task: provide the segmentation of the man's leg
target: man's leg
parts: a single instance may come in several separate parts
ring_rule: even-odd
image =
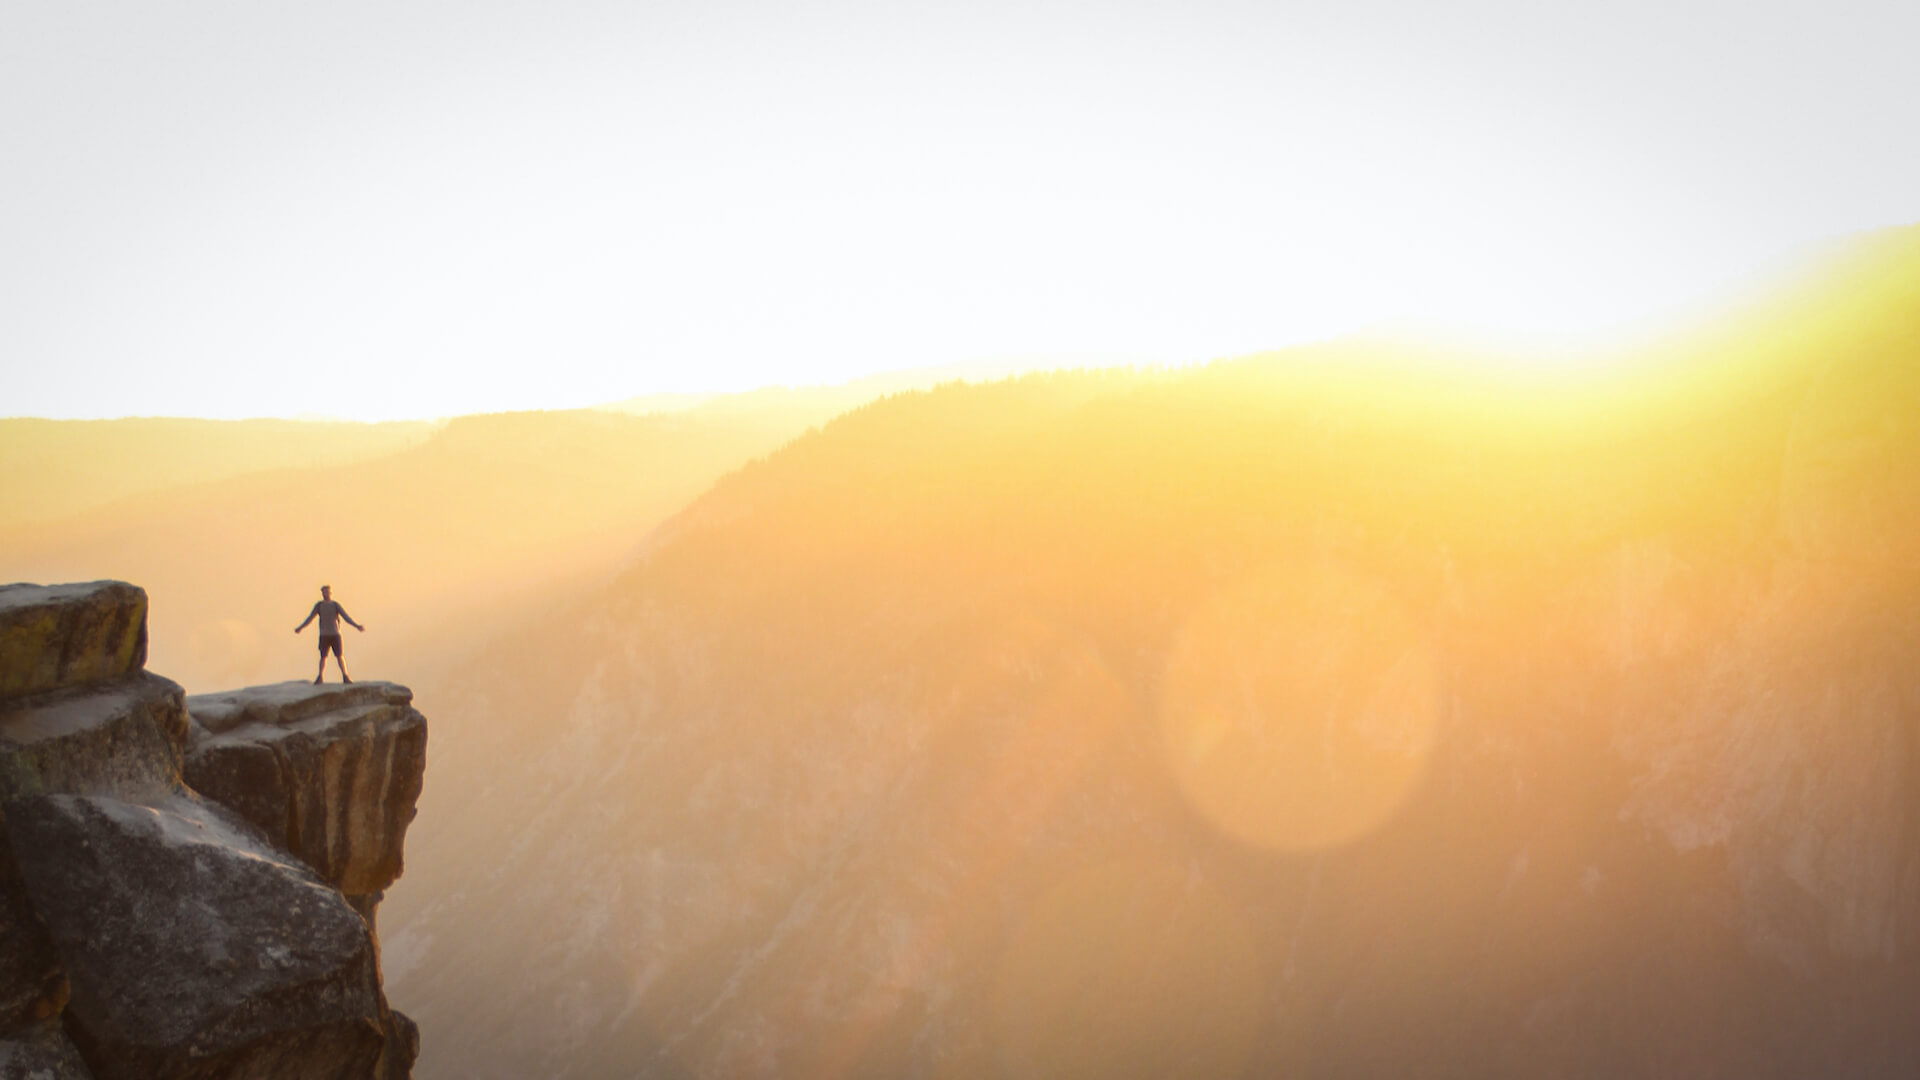
[[[317,685],[322,682],[327,654],[327,651],[323,644],[319,652],[319,663],[315,679],[313,683]]]

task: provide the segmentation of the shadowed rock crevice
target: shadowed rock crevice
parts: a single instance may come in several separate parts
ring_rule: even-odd
[[[45,926],[33,908],[16,865],[6,831],[0,827],[0,1030],[36,1023],[56,1016],[65,1005],[69,992],[65,973],[61,968]]]

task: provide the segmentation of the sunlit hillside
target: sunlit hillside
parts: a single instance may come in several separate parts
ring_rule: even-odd
[[[891,394],[928,389],[946,382],[989,380],[1033,370],[1060,367],[1059,361],[1030,358],[987,361],[893,371],[828,385],[770,386],[746,392],[703,394],[672,393],[644,395],[604,405],[604,409],[642,415],[667,412],[684,412],[697,417],[775,411],[804,411],[830,417]]]
[[[0,537],[139,494],[183,485],[205,483],[265,469],[322,467],[356,462],[393,453],[426,441],[433,425],[409,422],[373,424],[261,420],[223,422],[171,418],[79,421],[9,418],[0,423]]]
[[[422,1077],[1910,1076],[1920,1069],[1910,1005],[1920,991],[1920,682],[1920,233],[1884,235],[1817,280],[1659,348],[1549,379],[1358,345],[1289,352],[1174,373],[1069,373],[900,395],[858,409],[726,479],[659,530],[620,579],[505,638],[435,688],[434,761],[403,884],[381,915],[392,997],[422,1024]]]
[[[369,631],[346,643],[349,669],[362,678],[419,678],[437,658],[469,651],[492,631],[550,603],[580,579],[606,574],[633,552],[646,532],[722,475],[826,418],[818,408],[751,409],[722,415],[638,417],[591,411],[458,417],[409,448],[354,464],[290,468],[269,454],[256,471],[213,482],[169,487],[0,535],[0,576],[7,580],[54,581],[116,577],[141,583],[152,596],[152,666],[198,691],[313,674],[314,633],[291,634],[325,583]],[[237,469],[254,461],[239,453],[228,465]]]

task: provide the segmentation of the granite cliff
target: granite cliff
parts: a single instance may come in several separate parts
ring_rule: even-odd
[[[147,670],[146,594],[125,582],[0,586],[0,1078],[7,1080],[236,1080],[240,1078],[397,1080],[409,1076],[418,1051],[417,1029],[384,999],[374,918],[383,890],[400,876],[402,840],[422,784],[426,728],[405,687],[380,683],[333,686],[288,683],[196,698]]]

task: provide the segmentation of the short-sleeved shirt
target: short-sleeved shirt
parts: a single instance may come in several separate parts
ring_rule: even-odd
[[[321,636],[339,636],[339,619],[343,617],[350,619],[340,602],[328,599],[316,602],[309,617],[317,617],[319,621],[319,631]]]

